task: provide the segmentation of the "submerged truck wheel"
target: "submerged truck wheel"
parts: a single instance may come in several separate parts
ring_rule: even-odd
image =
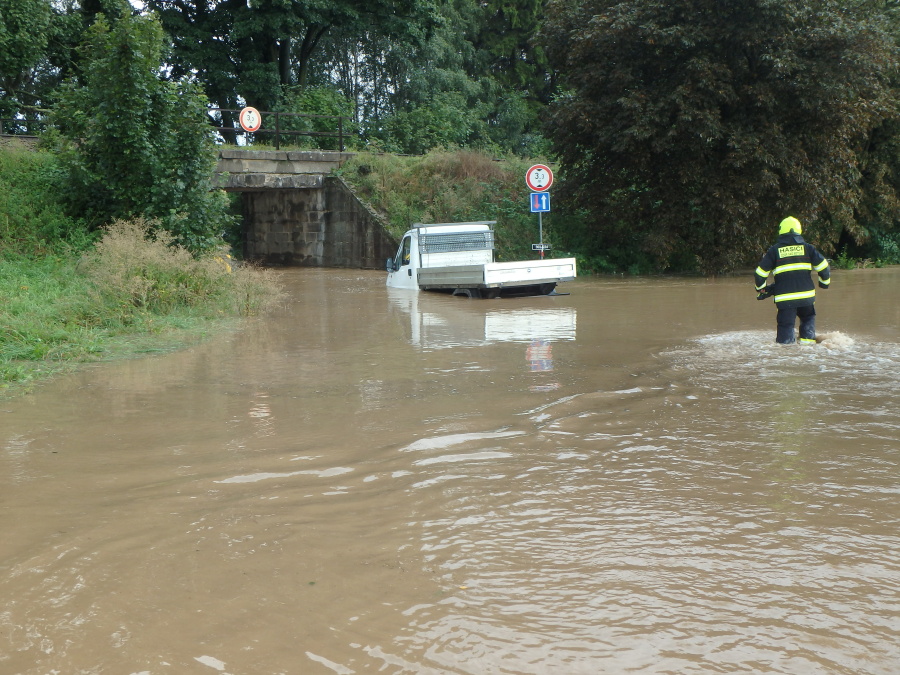
[[[454,289],[452,295],[471,298],[481,298],[481,291],[476,288],[458,288]]]

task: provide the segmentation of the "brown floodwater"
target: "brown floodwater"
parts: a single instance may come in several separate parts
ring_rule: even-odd
[[[211,675],[398,673],[444,674],[749,673],[898,673],[900,665],[900,267],[836,273],[818,303],[819,346],[776,346],[773,304],[755,300],[751,279],[581,279],[560,288],[570,295],[483,301],[387,290],[379,272],[313,269],[284,272],[289,297],[277,313],[178,353],[86,368],[0,404],[0,674]]]

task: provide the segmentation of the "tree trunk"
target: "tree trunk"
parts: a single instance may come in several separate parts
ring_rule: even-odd
[[[290,58],[292,42],[290,37],[280,39],[278,56],[279,60],[279,77],[280,83],[283,87],[291,85],[291,60]]]

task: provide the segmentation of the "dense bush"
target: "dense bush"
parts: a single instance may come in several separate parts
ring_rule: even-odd
[[[254,269],[245,264],[236,267],[230,255],[223,250],[213,251],[197,256],[177,244],[173,235],[148,221],[137,219],[129,221],[117,221],[106,227],[102,238],[80,261],[78,268],[88,279],[94,301],[90,305],[103,308],[103,314],[96,319],[101,323],[113,320],[128,323],[140,312],[164,314],[178,309],[200,307],[204,313],[222,313],[242,315],[256,314],[277,298],[271,272]]]
[[[711,274],[754,264],[771,240],[776,223],[791,213],[804,223],[804,235],[828,255],[836,251],[842,238],[862,245],[876,227],[897,232],[900,215],[897,160],[900,57],[898,53],[895,10],[890,3],[846,3],[835,0],[782,0],[778,2],[722,2],[710,0],[554,0],[545,6],[546,18],[539,39],[559,77],[564,91],[551,108],[547,128],[568,180],[560,186],[570,200],[593,213],[593,224],[605,246],[646,256],[658,271],[692,268]]]
[[[340,94],[334,87],[319,86],[321,87],[286,87],[282,89],[282,98],[274,110],[284,113],[300,113],[305,116],[280,116],[280,130],[302,132],[302,134],[285,136],[281,140],[282,146],[286,144],[325,150],[339,150],[341,140],[337,134],[343,134],[344,149],[351,149],[356,143],[358,136],[358,126],[353,120],[355,111],[354,101]]]

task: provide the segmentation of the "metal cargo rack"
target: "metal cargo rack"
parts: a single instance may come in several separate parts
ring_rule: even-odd
[[[492,230],[482,232],[452,233],[442,234],[420,234],[419,239],[419,245],[421,253],[426,254],[486,250],[493,250],[494,239]]]

